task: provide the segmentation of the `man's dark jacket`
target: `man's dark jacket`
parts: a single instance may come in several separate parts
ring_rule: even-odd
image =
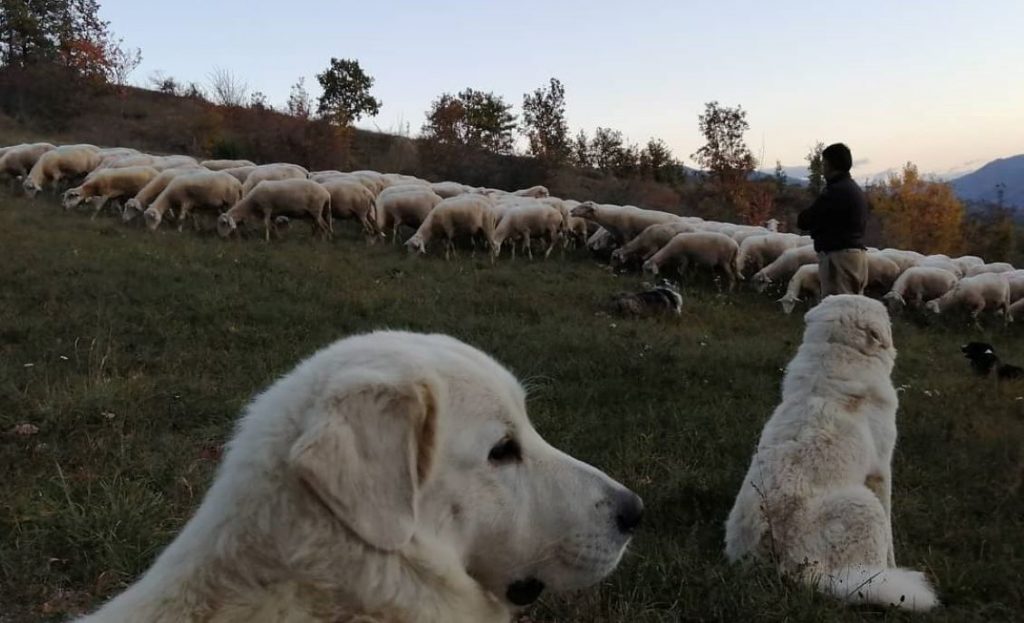
[[[865,194],[848,173],[834,175],[828,182],[825,189],[812,205],[799,214],[797,224],[800,229],[809,232],[814,241],[814,247],[816,251],[823,253],[848,249],[864,249],[863,241],[868,213],[868,206]]]

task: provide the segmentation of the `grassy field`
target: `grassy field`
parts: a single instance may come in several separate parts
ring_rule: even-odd
[[[61,620],[114,594],[142,572],[200,503],[237,413],[249,397],[317,348],[348,334],[384,327],[449,333],[494,354],[531,386],[530,413],[539,431],[557,446],[603,469],[644,496],[648,512],[645,524],[619,570],[599,587],[573,596],[546,596],[529,613],[534,621],[1009,621],[1024,618],[1024,385],[1000,387],[971,378],[957,346],[968,339],[987,337],[1020,364],[1024,359],[1022,327],[985,331],[898,319],[894,326],[899,354],[894,381],[902,388],[895,467],[894,524],[898,562],[934,577],[945,606],[932,615],[915,617],[875,609],[846,609],[765,569],[732,567],[722,559],[723,524],[760,431],[776,402],[783,369],[801,339],[801,315],[783,316],[770,298],[745,291],[726,296],[709,287],[687,289],[681,319],[633,321],[610,317],[602,311],[608,295],[637,286],[637,277],[616,276],[581,253],[546,262],[413,259],[393,247],[365,247],[352,229],[331,244],[307,240],[305,232],[271,244],[161,231],[156,234],[60,211],[53,198],[31,202],[0,194],[0,571],[0,621]],[[33,435],[14,432],[22,423],[39,427]]]

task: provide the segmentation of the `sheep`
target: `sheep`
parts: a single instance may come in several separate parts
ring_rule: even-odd
[[[803,301],[802,295],[806,293],[814,300],[820,299],[821,292],[819,269],[819,264],[806,264],[800,267],[789,281],[785,295],[778,300],[782,307],[785,314],[790,314],[795,307],[796,303]]]
[[[398,186],[384,189],[376,198],[375,208],[378,230],[385,234],[390,231],[392,235],[392,243],[395,243],[400,228],[403,224],[413,228],[419,228],[431,210],[444,199],[427,187],[417,186]]]
[[[157,157],[145,154],[137,154],[119,154],[103,157],[100,163],[93,171],[96,172],[104,170],[142,166],[152,166],[157,159]]]
[[[228,169],[243,167],[253,167],[258,166],[254,162],[244,159],[216,159],[212,160],[205,160],[199,163],[204,168],[214,171],[222,171]]]
[[[233,176],[234,177],[244,184],[247,180],[250,174],[258,168],[257,166],[243,166],[241,167],[231,168],[220,170],[223,172]]]
[[[592,254],[600,258],[609,258],[610,255],[617,246],[614,238],[610,232],[602,227],[600,227],[586,240],[586,245]]]
[[[762,226],[769,231],[773,233],[778,232],[778,228],[781,223],[778,219],[772,218],[765,221]]]
[[[648,259],[667,244],[674,236],[680,233],[689,233],[695,231],[693,227],[681,222],[650,225],[628,243],[612,252],[611,259],[612,265],[617,267],[638,260],[642,262]]]
[[[430,184],[430,186],[433,191],[440,196],[445,199],[467,193],[469,188],[457,182],[447,181]]]
[[[314,234],[318,232],[329,239],[333,230],[333,221],[331,213],[331,193],[321,185],[309,179],[284,179],[282,180],[266,180],[259,183],[235,203],[229,210],[218,217],[217,224],[217,232],[224,239],[236,230],[238,222],[256,218],[263,221],[266,242],[270,240],[270,227],[272,218],[279,216],[286,216],[290,218],[307,218],[311,220]]]
[[[431,183],[415,176],[393,173],[387,173],[382,175],[387,187],[405,185],[413,185],[430,187]]]
[[[1023,298],[1010,305],[1009,310],[1009,314],[1011,318],[1017,317],[1020,315],[1024,314],[1024,298]]]
[[[918,265],[918,263],[925,257],[917,252],[888,248],[876,252],[880,255],[892,261],[898,265],[901,271],[905,271],[910,268]]]
[[[806,245],[789,249],[772,262],[756,273],[752,279],[755,289],[759,292],[763,292],[773,284],[785,279],[789,279],[803,265],[816,263],[820,260],[812,245]]]
[[[717,269],[725,273],[731,291],[740,277],[735,262],[740,247],[729,236],[715,232],[694,232],[677,234],[667,244],[644,263],[643,270],[657,275],[663,266],[670,263],[677,264],[679,274],[685,274],[690,263],[710,268],[713,272]]]
[[[539,185],[514,191],[510,194],[521,197],[529,197],[538,199],[548,197],[549,195],[549,191],[546,187]]]
[[[772,233],[748,237],[741,241],[737,261],[738,270],[744,275],[751,272],[755,273],[767,265],[774,261],[786,251],[799,245],[799,236],[792,234],[784,234]]]
[[[262,165],[258,166],[248,174],[242,186],[243,194],[247,194],[259,183],[263,181],[276,181],[290,179],[307,179],[308,175],[308,171],[297,165],[293,165],[285,163],[275,163],[277,164]]]
[[[138,215],[143,213],[172,180],[181,175],[203,171],[201,167],[190,168],[182,167],[169,169],[160,172],[136,193],[134,197],[128,199],[122,212],[122,218],[125,223],[132,220]]]
[[[500,254],[500,249],[506,240],[511,240],[511,257],[515,259],[515,239],[521,239],[530,259],[533,259],[531,243],[534,238],[548,238],[548,245],[543,257],[548,258],[559,238],[563,225],[562,215],[556,210],[538,201],[515,203],[503,216],[494,233],[495,255]]]
[[[963,278],[950,290],[941,296],[925,303],[926,309],[935,314],[941,314],[958,307],[966,309],[976,323],[981,312],[987,310],[998,310],[1002,312],[1004,324],[1012,322],[1010,307],[1010,289],[1008,281],[1003,275],[995,273],[983,273]]]
[[[956,264],[947,256],[941,255],[932,255],[926,256],[917,263],[917,266],[926,267],[934,267],[941,268],[950,272],[959,278],[965,276],[960,267]]]
[[[404,244],[410,252],[426,253],[427,246],[433,238],[440,236],[444,237],[445,259],[448,260],[455,251],[455,238],[462,236],[469,237],[475,253],[475,236],[479,234],[483,237],[490,252],[491,262],[496,257],[498,246],[495,241],[495,227],[494,216],[490,209],[490,201],[487,197],[468,195],[462,195],[441,200],[425,217],[417,230]]]
[[[321,183],[329,179],[339,178],[345,178],[351,180],[355,180],[356,178],[350,174],[335,170],[323,170],[309,173],[308,179],[316,182]]]
[[[563,215],[564,220],[565,220],[563,234],[564,232],[566,248],[574,248],[578,244],[581,246],[585,245],[588,238],[592,232],[591,225],[596,232],[596,224],[583,218],[571,214],[572,209],[581,204],[574,200],[563,200],[562,204],[567,214]]]
[[[964,275],[966,275],[970,269],[976,266],[980,266],[985,264],[985,261],[980,257],[969,255],[961,256],[952,260],[961,270]]]
[[[8,147],[5,152],[0,158],[0,176],[8,176],[16,182],[28,174],[40,157],[45,153],[54,149],[54,144],[42,143],[21,144]]]
[[[948,270],[936,267],[912,266],[901,273],[888,293],[883,296],[883,300],[889,307],[892,312],[904,306],[909,305],[915,308],[920,308],[924,302],[941,297],[956,285],[958,278]]]
[[[41,155],[24,180],[23,185],[26,193],[31,197],[42,190],[43,184],[52,183],[55,187],[63,180],[68,180],[85,176],[99,165],[102,159],[96,147],[91,145],[68,145],[49,150]]]
[[[388,185],[388,183],[381,173],[369,170],[358,170],[347,173],[357,178],[377,197]]]
[[[184,221],[194,207],[226,209],[237,204],[242,195],[242,185],[235,177],[223,172],[204,171],[181,174],[173,178],[144,212],[147,229],[154,230],[159,226],[163,216],[169,209],[178,208],[179,231],[183,227]]]
[[[868,271],[867,288],[877,293],[882,294],[890,291],[894,283],[902,272],[898,264],[878,252],[870,252],[866,254]]]
[[[380,234],[374,210],[375,206],[375,198],[372,192],[354,178],[341,176],[335,176],[319,182],[330,193],[331,201],[331,210],[332,218],[345,219],[353,218],[359,221],[366,235],[372,239]]]
[[[965,274],[966,277],[971,277],[986,273],[996,274],[1014,271],[1015,269],[1011,264],[1003,262],[995,262],[993,263],[983,264],[974,266],[968,269]]]
[[[762,227],[752,227],[745,227],[738,229],[729,235],[740,245],[746,239],[755,236],[760,236],[773,233]]]
[[[599,205],[591,201],[587,201],[575,207],[570,212],[571,216],[583,218],[593,221],[608,231],[617,243],[621,245],[629,241],[650,225],[674,222],[678,222],[678,217],[669,213],[650,210],[645,210],[632,206]]]
[[[1010,287],[1010,291],[1011,303],[1015,303],[1024,297],[1024,270],[1015,270],[1011,272],[1002,273],[1006,278]]]
[[[93,198],[94,210],[92,217],[95,218],[109,200],[135,195],[160,173],[151,166],[137,166],[131,167],[99,170],[81,185],[66,192],[63,199],[63,205],[65,209],[70,209],[78,206],[82,201]]]

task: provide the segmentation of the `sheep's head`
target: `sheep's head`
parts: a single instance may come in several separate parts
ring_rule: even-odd
[[[30,177],[26,177],[23,182],[22,186],[24,191],[28,197],[32,198],[39,192],[42,190],[40,186],[34,182]]]
[[[218,235],[222,238],[228,238],[237,228],[237,224],[233,218],[228,214],[225,213],[218,216],[216,228]]]
[[[570,216],[591,219],[594,217],[596,211],[594,201],[586,201],[575,207],[570,212]]]
[[[776,219],[772,218],[764,222],[763,226],[770,231],[777,232],[780,221]]]
[[[70,189],[63,194],[62,203],[64,209],[69,210],[78,206],[82,202],[81,191],[77,188]]]
[[[652,260],[647,260],[643,265],[643,271],[645,274],[658,275],[659,273],[659,268],[657,264]]]
[[[802,301],[798,298],[787,295],[777,300],[782,307],[785,314],[791,314],[795,307],[796,303]]]
[[[155,230],[160,224],[162,220],[162,215],[155,208],[149,207],[143,214],[146,226],[150,230]]]
[[[415,234],[406,241],[405,246],[411,254],[412,253],[417,251],[422,254],[426,254],[426,247],[423,239],[419,234]]]
[[[122,214],[122,221],[127,223],[133,220],[142,213],[141,204],[134,198],[130,198],[125,204]]]
[[[624,254],[623,249],[620,248],[613,251],[610,257],[611,264],[613,267],[617,267],[621,266],[624,262]]]
[[[890,291],[883,296],[883,300],[891,312],[898,310],[905,306],[905,300],[897,291]]]
[[[762,271],[760,271],[751,279],[757,292],[762,293],[772,284],[772,280]]]
[[[925,307],[926,310],[932,313],[937,314],[941,312],[938,298],[933,300],[926,302]]]

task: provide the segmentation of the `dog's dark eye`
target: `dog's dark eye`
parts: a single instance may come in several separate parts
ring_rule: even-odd
[[[509,438],[505,438],[493,447],[488,456],[488,460],[492,463],[499,464],[522,461],[521,448],[519,444],[515,439]]]

